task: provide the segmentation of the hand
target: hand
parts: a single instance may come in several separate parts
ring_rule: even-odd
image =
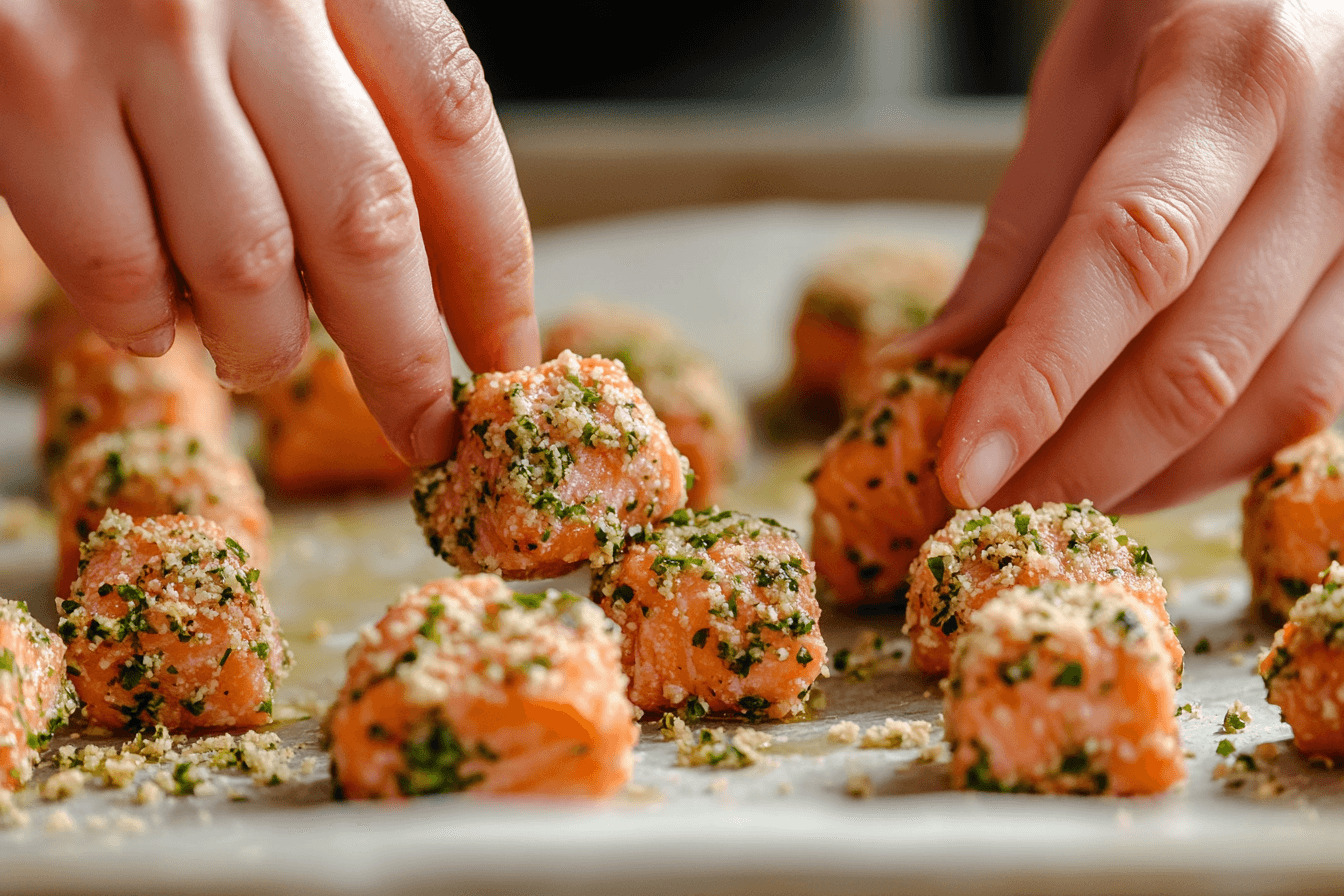
[[[146,355],[162,354],[172,344],[178,300],[185,286],[197,324],[225,385],[247,391],[278,379],[296,365],[308,337],[307,297],[344,352],[363,396],[399,453],[411,464],[430,464],[447,456],[453,420],[445,318],[473,369],[513,368],[540,360],[532,303],[530,233],[511,158],[478,62],[444,4],[430,0],[131,0],[113,3],[14,0],[0,5],[0,186],[20,226],[91,326],[112,343]]]
[[[939,319],[895,350],[982,353],[952,406],[941,449],[940,476],[948,498],[960,506],[1090,498],[1102,506],[1132,512],[1177,503],[1248,474],[1278,448],[1329,424],[1344,393],[1344,46],[1344,10],[1338,3],[1210,2],[1081,0],[1071,8],[1037,69],[1023,143],[989,209],[985,232],[962,280]]]

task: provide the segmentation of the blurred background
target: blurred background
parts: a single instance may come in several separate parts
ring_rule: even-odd
[[[1034,60],[1066,4],[1061,0],[689,0],[673,5],[586,0],[528,6],[526,14],[497,0],[448,0],[483,63],[514,153],[534,226],[540,227],[655,209],[779,198],[829,201],[909,199],[982,202],[989,197],[1019,137],[1022,102]]]

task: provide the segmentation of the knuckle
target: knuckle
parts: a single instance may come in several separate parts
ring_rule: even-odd
[[[337,250],[345,257],[358,263],[377,263],[390,260],[398,256],[419,237],[418,217],[409,176],[400,160],[388,162],[373,170],[351,178],[341,192],[334,221],[334,239]]]
[[[1145,55],[1145,74],[1195,80],[1209,85],[1216,112],[1238,121],[1270,121],[1280,126],[1287,116],[1289,105],[1302,84],[1316,79],[1316,64],[1299,5],[1286,0],[1264,3],[1191,4],[1176,13],[1154,31]]]
[[[164,45],[184,48],[190,46],[199,32],[208,10],[204,0],[133,0],[131,7],[134,15],[145,34]]]
[[[1195,216],[1174,199],[1177,191],[1148,189],[1107,203],[1095,217],[1095,230],[1103,251],[1117,273],[1128,286],[1138,306],[1134,310],[1143,320],[1165,307],[1191,282],[1197,251]],[[1167,198],[1159,198],[1159,192],[1168,194]]]
[[[429,132],[433,140],[450,148],[460,147],[472,142],[491,127],[495,115],[492,97],[479,58],[467,44],[460,30],[454,28],[436,43],[437,57],[427,70],[427,82]]]
[[[1076,403],[1077,395],[1067,373],[1076,366],[1052,352],[1033,352],[1025,354],[1021,368],[1021,394],[1030,412],[1029,418],[1039,427],[1045,436],[1057,431]]]
[[[1324,375],[1324,371],[1314,371],[1294,384],[1294,389],[1287,395],[1287,406],[1283,410],[1289,442],[1296,442],[1331,425],[1344,401],[1344,384],[1340,377]]]
[[[287,221],[273,224],[262,229],[260,236],[238,241],[224,249],[205,270],[204,278],[207,283],[232,293],[250,295],[267,293],[286,280],[294,270],[294,242],[292,232]]]
[[[133,304],[149,294],[163,279],[166,273],[166,263],[157,244],[145,242],[134,246],[95,246],[73,262],[73,278],[80,291],[116,305]]]
[[[1245,369],[1249,359],[1237,359],[1225,349],[1213,350],[1201,343],[1167,356],[1165,360],[1149,366],[1141,388],[1142,405],[1153,431],[1165,435],[1173,448],[1184,448],[1211,428],[1235,403],[1240,394],[1233,375],[1237,369]]]

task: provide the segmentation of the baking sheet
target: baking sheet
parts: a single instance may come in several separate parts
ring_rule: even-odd
[[[333,804],[314,718],[276,727],[284,741],[317,762],[311,771],[272,788],[221,773],[219,793],[134,806],[130,791],[91,789],[61,803],[33,803],[27,827],[0,832],[0,891],[11,893],[130,892],[457,893],[550,892],[726,893],[1013,892],[1337,893],[1344,885],[1344,774],[1302,762],[1254,672],[1255,658],[1272,636],[1270,627],[1246,617],[1247,581],[1236,551],[1239,488],[1176,511],[1123,521],[1132,533],[1148,543],[1173,595],[1170,607],[1188,653],[1182,700],[1199,711],[1182,716],[1191,779],[1183,789],[1157,798],[1130,799],[971,794],[948,791],[942,766],[917,761],[917,750],[867,750],[828,742],[828,728],[844,718],[866,727],[888,718],[938,721],[937,684],[902,666],[856,682],[835,675],[821,684],[827,704],[804,721],[756,726],[776,738],[761,764],[738,770],[675,767],[675,749],[646,721],[631,789],[603,805],[506,802],[448,795],[394,804]],[[752,394],[769,390],[788,368],[787,334],[800,277],[825,252],[851,239],[898,235],[927,237],[968,252],[980,221],[976,208],[885,204],[833,206],[774,204],[644,217],[538,235],[537,299],[544,317],[583,293],[657,307],[677,321],[688,338],[719,359],[731,379]],[[362,499],[276,506],[275,570],[264,582],[296,654],[295,672],[276,702],[299,713],[332,698],[342,675],[342,656],[360,625],[376,618],[401,589],[446,572],[424,545],[404,499]],[[758,454],[728,503],[804,527],[810,504],[801,476],[815,461],[816,448],[801,447]],[[0,519],[23,521],[35,493],[35,403],[29,393],[0,389]],[[49,519],[14,526],[0,546],[0,593],[29,601],[50,623],[55,612],[48,585],[55,559]],[[1282,748],[1266,774],[1237,788],[1212,778],[1224,737],[1245,753],[1266,742]],[[821,625],[833,655],[868,630],[895,637],[900,619],[827,610]],[[1236,698],[1250,706],[1251,722],[1233,737],[1220,733],[1224,712]],[[51,832],[56,813],[64,813],[73,831]],[[848,792],[866,778],[872,795],[858,799]]]

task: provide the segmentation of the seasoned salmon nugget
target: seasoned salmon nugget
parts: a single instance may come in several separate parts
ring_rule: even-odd
[[[396,455],[360,396],[343,354],[320,328],[316,330],[300,367],[289,378],[259,393],[266,477],[278,492],[296,497],[329,494],[362,489],[394,490],[410,486],[411,471]]]
[[[81,549],[80,573],[66,599],[58,602],[70,676],[90,722],[108,728],[152,728],[160,723],[172,732],[217,727],[251,727],[270,723],[275,689],[289,666],[289,651],[246,550],[212,521],[187,515],[160,516],[137,522],[124,513],[111,509]]]
[[[1175,718],[1175,681],[1166,642],[1167,624],[1121,586],[1051,582],[1037,588],[1013,587],[975,612],[956,646],[946,686],[944,717],[952,755],[951,775],[954,786],[979,790],[1131,795],[1163,792],[1185,777],[1184,758]]]
[[[861,412],[849,417],[841,430],[827,441],[818,468],[810,479],[814,497],[812,552],[818,575],[836,601],[842,605],[894,603],[904,598],[910,565],[927,537],[950,519],[953,509],[943,494],[935,472],[937,448],[951,399],[970,365],[968,360],[942,359],[921,361],[892,376],[884,393]]]
[[[664,320],[623,307],[589,304],[551,325],[542,344],[544,357],[553,358],[566,348],[580,355],[596,355],[621,361],[631,379],[664,424],[675,447],[687,458],[695,478],[687,499],[690,506],[700,508],[712,505],[744,456],[748,446],[747,415],[740,399],[728,386],[712,360],[682,342]]]
[[[460,388],[457,398],[462,436],[452,459],[417,472],[413,506],[432,550],[465,572],[491,571],[510,579],[550,578],[571,572],[587,563],[608,563],[628,528],[662,518],[685,503],[688,468],[639,390],[631,383],[620,361],[579,357],[567,351],[551,362],[514,372],[481,374]]]
[[[973,612],[1013,585],[1035,586],[1048,581],[1116,583],[1132,594],[1162,621],[1164,639],[1179,681],[1184,653],[1171,627],[1165,604],[1167,594],[1146,547],[1132,541],[1115,520],[1096,510],[1089,500],[1076,504],[1047,503],[1037,510],[1025,502],[993,513],[986,509],[958,511],[944,527],[927,540],[911,566],[905,628],[912,641],[912,660],[926,674],[941,675],[948,671],[952,649]]]
[[[119,510],[136,519],[179,513],[200,516],[215,522],[225,531],[234,534],[250,555],[251,565],[264,569],[267,563],[270,522],[261,490],[249,465],[241,458],[216,444],[174,427],[153,424],[101,435],[76,447],[50,485],[58,522],[59,564],[56,593],[65,594],[78,574],[81,542],[100,524],[108,508]]]
[[[1283,719],[1292,727],[1295,744],[1304,754],[1344,758],[1344,588],[1344,566],[1332,561],[1319,583],[1315,585],[1291,607],[1288,622],[1276,634],[1269,651],[1261,658],[1259,669],[1268,689],[1268,701],[1280,707]]]
[[[1332,430],[1324,430],[1278,452],[1254,477],[1243,503],[1242,553],[1251,576],[1252,599],[1269,617],[1286,619],[1294,603],[1317,581],[1322,571],[1344,551],[1344,438]]]
[[[0,599],[0,789],[17,789],[29,780],[40,750],[79,706],[66,675],[65,647],[34,619],[24,603]]]
[[[955,284],[957,268],[950,254],[942,247],[926,243],[911,242],[849,247],[822,262],[807,282],[792,332],[794,359],[789,388],[802,397],[835,401],[850,367],[861,354],[867,341],[884,340],[917,328],[931,320]]]
[[[630,699],[643,711],[682,709],[693,719],[708,712],[739,712],[779,719],[801,712],[809,689],[819,674],[828,656],[819,626],[820,610],[814,595],[814,570],[792,532],[774,521],[716,509],[693,512],[684,509],[637,533],[616,561],[594,576],[593,596],[624,633],[622,661],[630,681]]]
[[[97,435],[143,424],[171,424],[203,439],[227,445],[231,413],[227,392],[215,381],[199,341],[185,328],[172,348],[160,358],[142,358],[111,348],[93,332],[84,331],[60,351],[53,363],[43,396],[41,445],[44,459],[49,475],[74,448]]]
[[[460,791],[574,797],[603,797],[618,791],[630,778],[638,732],[619,661],[618,634],[588,600],[569,593],[515,594],[495,575],[476,575],[435,581],[402,595],[378,624],[365,630],[348,656],[348,675],[329,720],[333,779],[340,798],[379,798]]]

